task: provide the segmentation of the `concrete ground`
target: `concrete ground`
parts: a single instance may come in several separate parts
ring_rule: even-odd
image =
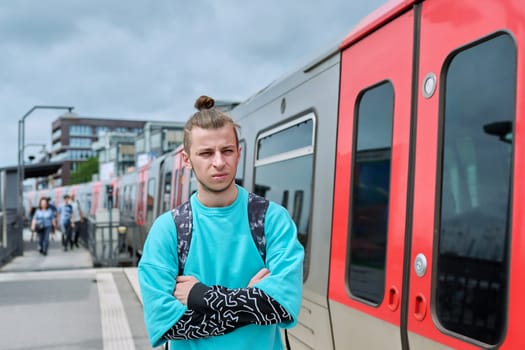
[[[83,247],[63,252],[60,233],[51,241],[47,257],[38,253],[38,244],[33,240],[29,231],[24,230],[24,254],[0,268],[0,349],[7,350],[38,349],[108,349],[152,349],[149,344],[143,320],[142,306],[138,286],[136,268],[94,268],[89,251]]]

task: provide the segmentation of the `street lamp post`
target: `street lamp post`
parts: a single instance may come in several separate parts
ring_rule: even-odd
[[[25,119],[33,112],[38,109],[66,110],[71,113],[74,107],[70,106],[63,106],[41,105],[35,105],[29,110],[19,119],[18,130],[18,165],[17,169],[18,177],[18,215],[20,222],[20,226],[23,231],[23,184],[25,176],[24,171],[24,162],[25,136]],[[20,239],[18,247],[18,250],[21,255],[23,251],[23,243],[22,234],[20,234]]]

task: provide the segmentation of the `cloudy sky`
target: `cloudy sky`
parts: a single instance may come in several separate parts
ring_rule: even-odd
[[[337,44],[365,16],[381,5],[386,0],[287,0],[222,1],[200,0],[187,1],[175,0],[45,0],[0,1],[0,134],[3,150],[0,154],[0,167],[17,165],[18,120],[35,105],[72,105],[77,114],[88,117],[184,121],[193,111],[193,101],[202,93],[218,99],[243,101],[273,81],[291,72]],[[35,110],[26,120],[25,144],[46,143],[50,149],[51,123],[62,112],[58,111]],[[27,145],[25,156],[37,154],[40,147]]]

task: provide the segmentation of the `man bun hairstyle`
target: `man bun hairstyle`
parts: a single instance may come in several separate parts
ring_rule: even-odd
[[[194,107],[198,110],[200,111],[213,108],[215,104],[215,103],[214,99],[208,96],[203,95],[198,98],[197,99],[195,102]]]
[[[203,129],[218,129],[230,125],[234,130],[237,148],[239,144],[237,131],[240,127],[230,116],[216,108],[214,99],[206,95],[202,95],[196,99],[194,106],[198,111],[191,116],[185,124],[184,133],[184,149],[188,155],[190,153],[191,139],[191,131],[195,126]]]

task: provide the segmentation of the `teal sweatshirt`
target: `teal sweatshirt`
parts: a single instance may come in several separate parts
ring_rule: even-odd
[[[196,195],[190,197],[193,215],[193,233],[184,274],[196,277],[199,281],[208,286],[219,285],[229,288],[246,288],[252,276],[265,266],[272,273],[256,285],[285,308],[293,316],[292,323],[266,326],[250,325],[242,327],[228,334],[200,339],[171,341],[170,349],[177,350],[193,349],[198,350],[242,349],[257,350],[275,350],[283,348],[278,327],[292,328],[297,322],[302,296],[302,272],[304,253],[303,248],[298,241],[296,228],[286,209],[271,201],[265,218],[266,262],[263,261],[253,240],[249,225],[247,208],[248,202],[248,192],[239,186],[237,199],[230,206],[218,208],[205,207],[198,200]],[[165,341],[161,338],[181,317],[188,308],[173,296],[178,268],[177,241],[176,228],[171,211],[158,216],[148,235],[139,265],[139,279],[144,307],[144,317],[151,344],[155,347],[160,345]]]

